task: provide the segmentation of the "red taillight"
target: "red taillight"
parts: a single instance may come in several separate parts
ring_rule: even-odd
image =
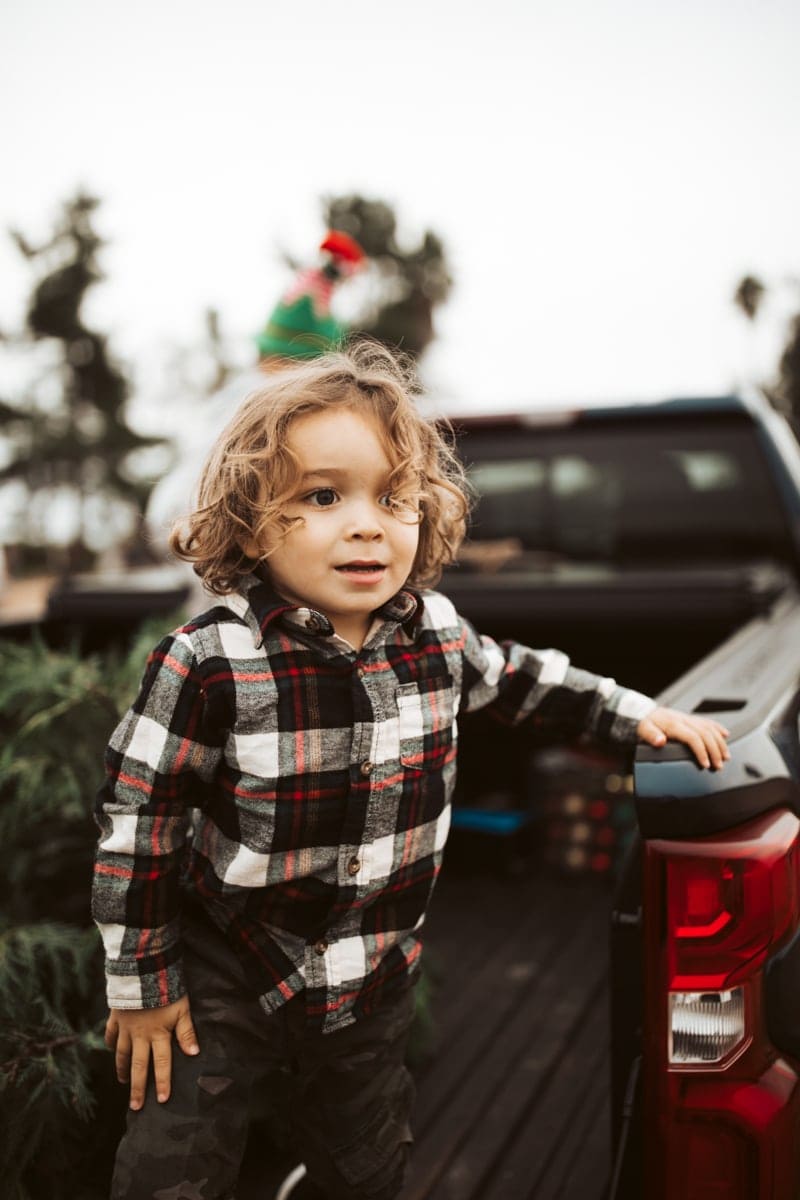
[[[800,1122],[800,1088],[796,1066],[780,1058],[767,1033],[763,986],[765,963],[799,929],[800,822],[793,813],[778,809],[729,832],[689,842],[651,841],[645,846],[645,1015],[644,1020],[645,1172],[648,1200],[797,1200],[800,1165],[793,1132]]]
[[[668,988],[675,990],[729,989],[761,965],[770,947],[781,941],[797,917],[797,819],[787,811],[772,820],[769,839],[753,836],[736,838],[730,833],[702,843],[653,843],[654,851],[663,853],[666,871]]]
[[[674,897],[676,912],[672,915],[675,922],[673,928],[676,938],[709,938],[722,931],[731,920],[735,901],[732,891],[733,871],[729,864],[708,863],[704,860],[694,860],[689,862],[672,864],[673,878],[669,891]]]

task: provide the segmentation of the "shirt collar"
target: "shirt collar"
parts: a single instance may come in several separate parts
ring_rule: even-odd
[[[313,636],[329,637],[334,634],[333,625],[325,615],[312,608],[291,603],[279,596],[270,583],[253,574],[247,574],[240,579],[237,591],[223,596],[223,603],[248,623],[257,646],[261,646],[270,626],[277,621]],[[420,595],[412,588],[403,588],[376,610],[376,616],[408,628],[409,633],[421,620],[422,604]]]

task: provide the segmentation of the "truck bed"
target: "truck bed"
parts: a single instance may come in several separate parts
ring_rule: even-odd
[[[607,933],[609,900],[607,888],[594,879],[573,880],[534,871],[517,878],[448,874],[446,867],[431,914],[427,949],[428,969],[434,986],[435,1056],[419,1073],[414,1158],[403,1200],[566,1200],[600,1200],[609,1176],[608,1091]]]

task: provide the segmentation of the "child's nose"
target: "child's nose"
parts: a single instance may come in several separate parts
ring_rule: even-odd
[[[379,524],[365,522],[354,525],[350,536],[364,540],[379,540],[383,538],[383,531]]]
[[[351,513],[350,530],[350,536],[367,540],[374,540],[383,537],[383,528],[378,515],[371,504],[365,502],[355,505]]]

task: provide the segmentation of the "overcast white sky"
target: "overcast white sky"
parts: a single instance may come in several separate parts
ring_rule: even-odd
[[[164,345],[199,341],[203,310],[216,305],[241,362],[251,358],[249,336],[259,328],[286,281],[278,250],[312,259],[321,231],[318,196],[354,190],[393,202],[412,237],[429,225],[445,239],[456,285],[438,320],[439,339],[423,366],[433,388],[471,404],[717,391],[774,368],[787,314],[800,304],[800,289],[786,281],[800,274],[800,159],[798,155],[800,7],[796,0],[497,0],[406,0],[401,6],[354,0],[274,4],[253,0],[141,0],[133,6],[99,0],[5,0],[0,11],[0,88],[2,92],[0,227],[17,226],[33,239],[45,235],[61,201],[82,183],[103,198],[99,227],[111,241],[103,260],[110,279],[94,291],[89,315],[136,372],[141,392],[156,392]],[[21,322],[30,275],[9,240],[0,236],[0,327]],[[735,283],[747,270],[761,274],[774,290],[759,331],[750,332],[730,302]]]

